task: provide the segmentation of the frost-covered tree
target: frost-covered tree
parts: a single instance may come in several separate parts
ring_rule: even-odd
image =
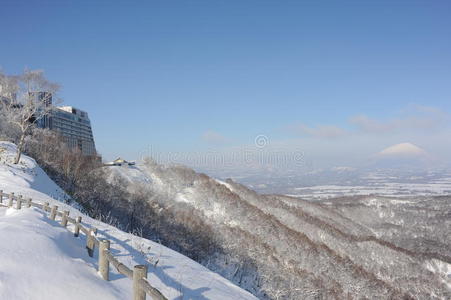
[[[26,137],[31,134],[31,130],[35,125],[37,121],[42,119],[50,113],[52,109],[52,99],[57,101],[56,94],[59,88],[58,85],[47,80],[44,75],[43,71],[39,70],[25,70],[22,75],[14,76],[9,76],[0,72],[0,108],[3,122],[14,130],[18,131],[17,151],[14,163],[19,163],[21,155],[23,151]]]

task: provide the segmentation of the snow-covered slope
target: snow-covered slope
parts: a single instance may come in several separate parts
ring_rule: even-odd
[[[0,141],[0,189],[2,189],[9,192],[9,189],[17,194],[24,192],[32,198],[49,197],[62,201],[69,198],[60,187],[55,184],[36,163],[35,160],[27,156],[23,155],[19,164],[15,165],[11,163],[15,157],[16,146],[12,143]]]
[[[264,285],[265,291],[273,292],[271,297],[275,298],[282,293],[288,299],[320,298],[335,299],[347,298],[398,299],[402,298],[425,299],[448,299],[451,295],[451,275],[447,270],[451,266],[450,237],[451,220],[447,217],[451,211],[449,198],[443,197],[420,199],[409,199],[408,203],[395,198],[371,197],[337,199],[333,201],[317,203],[280,195],[261,195],[231,180],[219,181],[182,167],[170,167],[149,163],[135,166],[140,170],[140,182],[148,181],[148,187],[170,206],[188,206],[194,209],[195,217],[202,220],[214,229],[214,234],[226,240],[224,245],[232,251],[240,251],[252,257],[258,264],[258,270],[264,279],[252,281],[252,276],[236,276],[232,273],[228,273],[227,266],[215,265],[223,274],[250,289]],[[129,171],[136,175],[136,170],[125,167],[115,167],[114,173],[130,179]],[[277,278],[265,283],[266,275],[277,273]],[[431,268],[430,264],[447,266],[442,268]]]
[[[125,280],[114,280],[107,283],[96,274],[95,259],[88,258],[82,240],[74,238],[71,233],[46,217],[43,212],[36,209],[25,209],[18,211],[12,208],[0,208],[0,299],[120,299],[127,299],[130,295],[130,287]],[[118,273],[113,276],[119,278]]]
[[[83,237],[77,238],[54,222],[49,220],[40,210],[33,208],[17,211],[13,209],[0,208],[0,299],[131,299],[131,281],[118,273],[112,268],[111,282],[103,281],[96,272],[96,257],[91,259],[86,254]],[[129,234],[81,214],[78,209],[59,201],[68,198],[60,188],[48,178],[33,159],[23,155],[20,164],[16,166],[11,164],[15,149],[15,145],[5,142],[0,142],[0,189],[7,193],[13,192],[31,198],[35,201],[59,205],[60,209],[69,210],[72,217],[82,215],[84,225],[98,227],[98,237],[110,239],[112,251],[119,260],[128,266],[158,261],[158,264],[149,266],[149,281],[169,299],[256,299],[254,296],[234,285],[224,278],[182,255],[157,243]]]

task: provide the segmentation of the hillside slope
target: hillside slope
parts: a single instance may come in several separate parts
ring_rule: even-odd
[[[75,239],[71,233],[46,217],[43,212],[36,209],[22,209],[21,211],[0,207],[0,295],[2,299],[123,299],[130,298],[131,288],[126,280],[114,280],[110,282],[106,282],[96,274],[96,260],[87,256],[83,241],[79,239]],[[119,274],[114,272],[112,278],[120,278]]]
[[[63,294],[65,299],[131,299],[131,281],[113,270],[112,281],[104,282],[96,273],[96,259],[91,259],[87,256],[82,238],[73,238],[72,234],[46,218],[41,211],[33,208],[17,211],[13,209],[0,208],[0,299],[61,299]],[[23,156],[19,165],[10,164],[16,146],[6,142],[0,142],[0,189],[7,193],[13,192],[31,198],[36,202],[55,204],[64,210],[69,210],[72,217],[82,215],[84,225],[98,227],[98,237],[110,239],[112,251],[119,260],[128,266],[149,263],[149,281],[169,299],[256,299],[254,296],[234,285],[224,278],[182,255],[157,243],[121,231],[116,228],[90,218],[79,211],[76,204],[71,206],[60,201],[68,198],[60,188],[47,176],[31,157]]]
[[[131,169],[124,167],[112,167],[115,175],[130,178],[129,171],[136,175],[137,167],[141,174],[140,182],[147,182],[147,187],[162,196],[168,206],[188,206],[194,209],[195,215],[210,226],[228,251],[240,253],[250,258],[254,266],[247,271],[232,272],[226,259],[207,262],[210,266],[233,281],[263,297],[274,298],[278,295],[286,299],[314,298],[321,296],[331,299],[352,298],[374,298],[449,299],[451,295],[451,243],[450,236],[451,220],[449,216],[451,212],[450,198],[410,199],[411,204],[400,201],[378,197],[366,197],[341,200],[318,203],[277,195],[260,195],[233,181],[221,182],[183,167],[166,167],[150,162]],[[420,226],[410,229],[403,225],[410,226],[414,217]],[[431,206],[418,204],[430,200]]]

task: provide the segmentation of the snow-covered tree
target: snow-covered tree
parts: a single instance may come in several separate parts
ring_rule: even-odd
[[[14,76],[8,76],[0,71],[0,109],[3,122],[11,127],[11,130],[15,130],[18,132],[17,151],[14,163],[18,164],[25,145],[25,139],[31,132],[37,121],[42,119],[51,113],[52,107],[52,102],[59,101],[56,97],[56,92],[60,89],[58,85],[47,80],[42,70],[25,70],[22,75]]]

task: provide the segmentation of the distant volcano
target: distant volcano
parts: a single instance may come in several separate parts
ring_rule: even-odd
[[[434,161],[430,155],[423,149],[411,143],[399,143],[401,144],[396,144],[384,149],[375,155],[371,163],[372,167],[380,168],[399,169],[407,170],[420,169],[427,169],[431,166]]]
[[[377,154],[381,157],[389,157],[406,158],[423,157],[427,156],[427,152],[421,148],[413,144],[409,143],[401,143],[388,147]]]

